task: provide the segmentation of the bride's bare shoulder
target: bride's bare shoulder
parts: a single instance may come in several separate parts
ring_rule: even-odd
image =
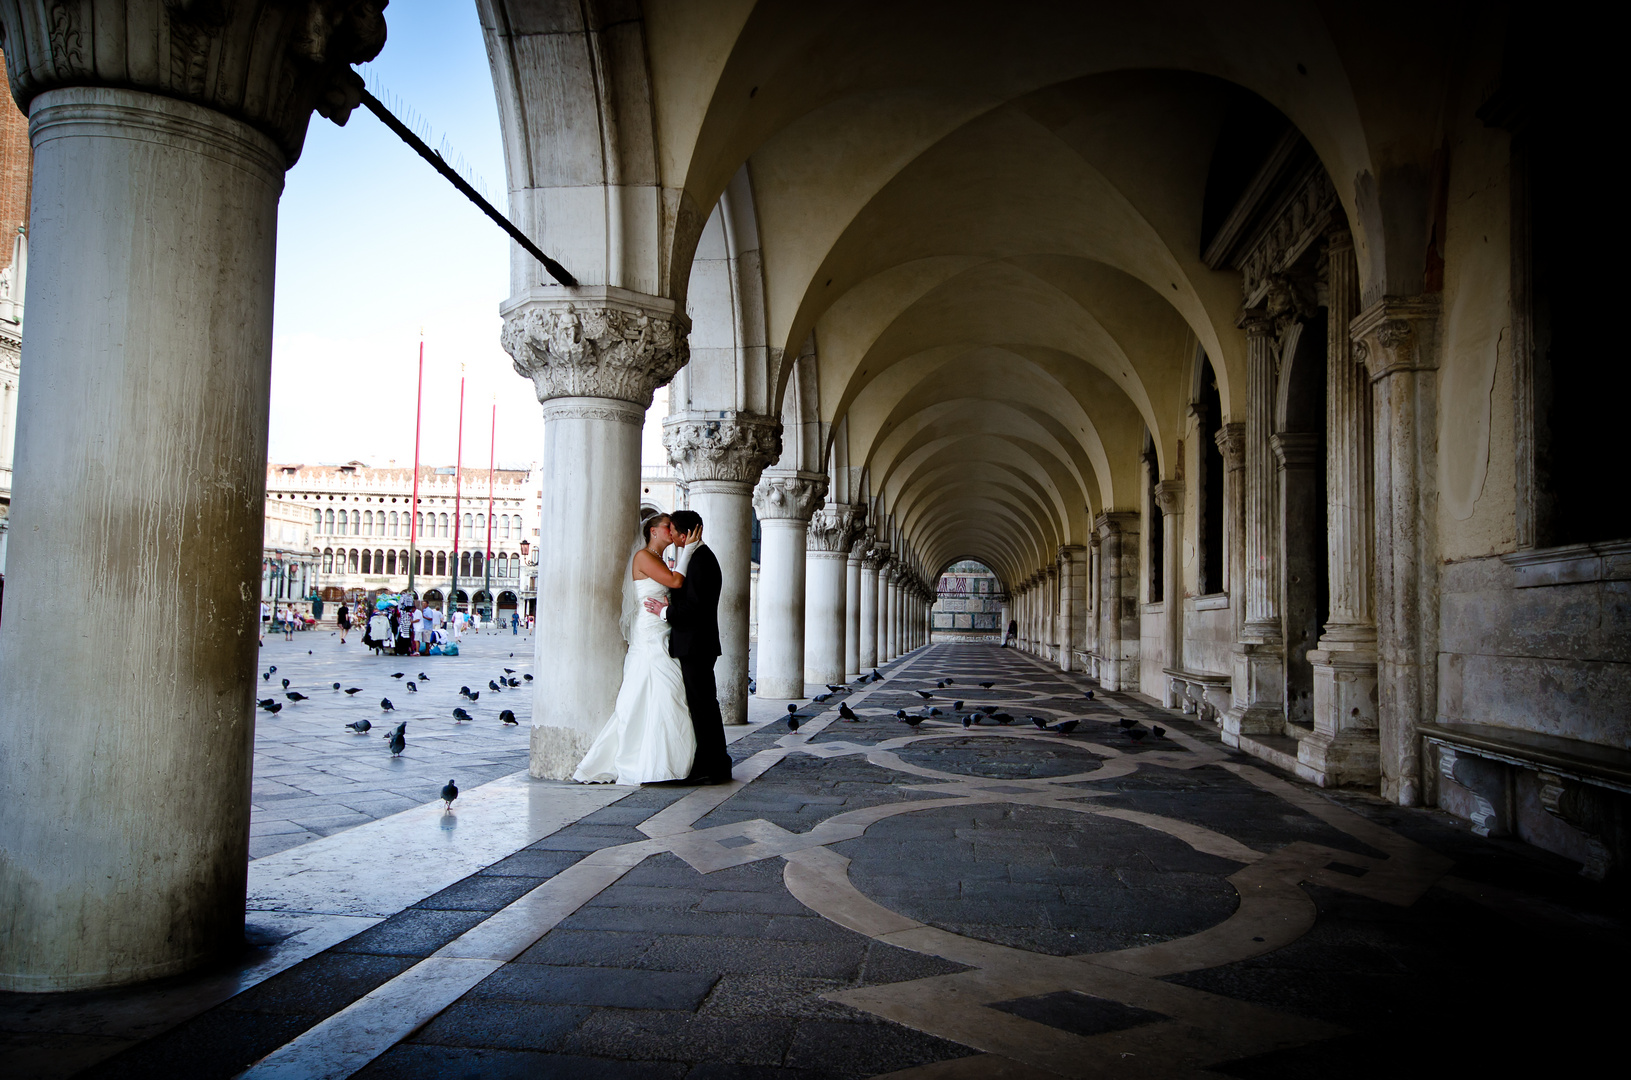
[[[631,573],[634,580],[641,580],[654,576],[649,572],[653,569],[663,568],[660,560],[646,548],[642,548],[635,553],[631,566]]]

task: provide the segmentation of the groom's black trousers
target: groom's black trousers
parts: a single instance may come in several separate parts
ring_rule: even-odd
[[[724,738],[722,716],[718,702],[713,658],[695,661],[683,658],[679,662],[697,744],[696,756],[691,772],[691,777],[707,779],[729,779],[732,763]]]

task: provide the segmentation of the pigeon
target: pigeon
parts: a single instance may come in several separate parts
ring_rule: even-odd
[[[796,703],[789,702],[786,707],[786,711],[790,714],[798,712],[798,707]]]
[[[386,698],[382,698],[380,706],[383,711],[394,711],[394,706],[388,697]]]
[[[371,729],[372,725],[370,721],[364,718],[344,726],[357,734],[364,734]]]
[[[451,712],[456,722],[467,722],[473,719],[470,713],[461,707],[457,707]]]
[[[312,650],[308,650],[308,655],[313,655],[313,654]]]
[[[964,700],[957,700],[952,704],[953,711],[961,711],[964,704]]]
[[[992,717],[997,723],[1005,726],[1013,723],[1015,718],[1012,715],[1004,713],[997,713]]]
[[[905,716],[902,721],[915,730],[918,725],[922,723],[925,717],[920,715]]]
[[[998,707],[991,705],[978,706],[979,711],[983,713],[987,716],[992,716],[998,711]]]
[[[344,693],[349,696],[353,696],[358,693],[362,692],[363,688],[357,687],[352,687],[344,690]]]
[[[308,696],[298,692],[289,692],[284,696],[291,701],[296,702],[308,699]]]
[[[418,693],[418,687],[416,683],[411,680],[405,683],[405,686],[409,692]]]
[[[932,699],[934,695],[930,692],[925,690],[916,690],[915,693],[921,698],[926,701]]]
[[[963,717],[963,726],[967,728],[971,727],[973,720],[972,718],[973,714]]]
[[[800,718],[795,712],[788,715],[787,720],[787,724],[790,731],[797,731],[801,724]]]
[[[278,669],[276,665],[270,665],[268,671],[270,673],[275,673]]]
[[[981,687],[985,689],[990,689],[995,685],[994,682],[987,681],[977,684]]]
[[[282,703],[275,702],[265,707],[265,711],[274,715],[281,711],[284,707]]]
[[[514,658],[514,654],[513,652],[509,654],[509,658]]]
[[[1137,743],[1147,736],[1148,732],[1141,728],[1135,727],[1127,729],[1127,736]]]
[[[282,687],[286,690],[290,687],[290,679],[285,678],[281,680]]]
[[[883,677],[878,669],[874,668],[871,675],[873,682],[882,681]]]
[[[502,669],[506,675],[515,675],[515,669],[510,669],[506,667]]]
[[[747,690],[749,694],[756,694],[756,681],[750,678],[747,685]],[[526,680],[531,681],[532,677],[530,674],[525,676]]]
[[[1166,729],[1158,725],[1152,725],[1152,732],[1155,738],[1162,739],[1166,736]]]
[[[948,687],[954,685],[954,680],[950,678],[946,678],[943,682],[943,687]]]
[[[501,722],[506,725],[516,725],[518,722],[512,710],[506,709],[501,711],[500,716]]]
[[[474,702],[478,700],[481,692],[479,691],[473,691],[467,695],[470,701]]]
[[[814,703],[824,703],[833,695],[829,694],[814,695],[810,700]]]
[[[1094,700],[1094,691],[1088,690],[1084,692],[1085,699],[1090,700]]]
[[[496,681],[490,679],[488,685],[489,689],[495,692],[500,692],[501,688]]]
[[[257,706],[264,709],[276,703],[274,698],[257,699]]]
[[[406,721],[398,724],[391,734],[385,737],[389,745],[393,757],[400,755],[406,745],[405,733]]]
[[[466,685],[462,685],[459,690],[460,695],[468,698],[471,692],[469,687]]]
[[[894,714],[897,719],[905,720],[907,715],[904,709],[900,709]]]
[[[334,691],[338,691],[341,689],[341,685],[338,681],[332,684]]]
[[[429,678],[427,674],[423,672],[419,672],[417,678],[421,681],[429,681]]]
[[[406,674],[402,672],[392,673],[391,677],[395,679],[403,679]]]
[[[828,691],[832,693],[838,693],[846,691],[850,688],[846,685],[838,684],[825,684]]]
[[[942,679],[937,681],[936,686],[943,689],[946,685],[946,680]]]
[[[856,713],[845,703],[840,703],[838,712],[841,718],[847,721],[858,721],[859,719]]]
[[[459,795],[459,790],[451,778],[446,785],[441,789],[440,796],[444,802],[446,809],[450,809],[453,802]]]
[[[262,674],[263,681],[269,681],[272,672],[266,672]]]
[[[1047,727],[1047,730],[1061,734],[1068,734],[1076,729],[1080,722],[1078,719],[1069,719]]]
[[[1035,716],[1029,716],[1028,719],[1039,729],[1046,730],[1048,726],[1046,721],[1042,718]]]
[[[938,708],[930,708],[928,715],[932,717],[937,717],[943,714],[941,712]]]
[[[1137,721],[1126,718],[1121,718],[1118,722],[1123,729],[1130,729],[1136,725]]]
[[[528,682],[533,681],[533,677],[530,673],[523,675],[523,679]],[[752,692],[753,688],[750,684],[749,691]]]
[[[518,688],[522,685],[520,680],[512,677],[505,681],[507,685],[512,688]]]

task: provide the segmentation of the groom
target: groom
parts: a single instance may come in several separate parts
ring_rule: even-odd
[[[672,592],[667,603],[654,597],[644,602],[647,609],[668,619],[671,627],[669,653],[679,661],[697,744],[696,755],[689,780],[702,783],[730,782],[732,762],[726,747],[713,666],[721,651],[717,611],[722,582],[721,571],[716,557],[702,541],[703,520],[699,514],[685,509],[669,515],[676,534],[675,546],[682,551],[676,569],[686,577],[682,586]]]

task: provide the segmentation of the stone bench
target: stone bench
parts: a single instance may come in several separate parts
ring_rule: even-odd
[[[1216,723],[1221,713],[1227,710],[1232,700],[1232,677],[1228,675],[1192,671],[1176,668],[1162,668],[1166,681],[1165,707],[1178,709],[1203,721]]]
[[[1565,845],[1582,864],[1582,875],[1598,880],[1625,857],[1620,838],[1626,834],[1626,800],[1620,797],[1631,793],[1631,750],[1546,734],[1472,724],[1422,725],[1418,732],[1422,739],[1430,801],[1472,822],[1473,832],[1487,837],[1553,831],[1560,822],[1577,842]]]

